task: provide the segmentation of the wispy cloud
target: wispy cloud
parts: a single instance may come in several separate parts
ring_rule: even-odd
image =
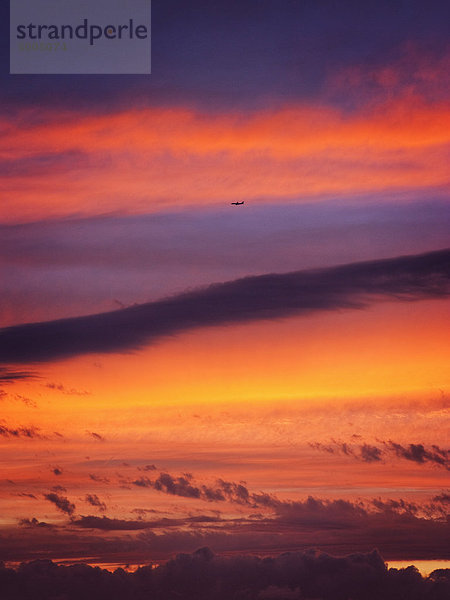
[[[52,107],[51,115],[42,110],[39,122],[30,122],[24,127],[28,114],[4,130],[0,144],[0,155],[13,155],[3,167],[12,175],[3,183],[8,192],[0,209],[3,219],[40,217],[44,215],[91,214],[124,210],[136,213],[164,205],[222,204],[224,198],[274,198],[283,199],[332,195],[339,197],[380,191],[445,186],[447,182],[446,145],[448,141],[448,108],[442,100],[433,106],[419,97],[412,103],[410,97],[401,96],[371,107],[360,114],[350,114],[339,108],[308,102],[271,110],[251,111],[244,120],[240,111],[199,113],[185,108],[132,109],[94,116],[81,112],[73,119],[68,119]],[[46,178],[45,203],[35,202],[42,178]],[[46,153],[42,154],[42,139],[46,139]],[[68,173],[71,178],[71,186],[67,187]]]
[[[93,438],[98,441],[105,441],[105,438],[100,434],[96,432],[86,431],[87,435],[91,436]]]
[[[20,394],[12,393],[8,393],[5,391],[0,389],[0,401],[8,401],[21,402],[27,406],[34,408],[37,408],[37,403],[32,399],[27,397]]]
[[[393,456],[420,464],[432,464],[443,467],[450,471],[450,451],[442,448],[434,444],[427,448],[421,443],[412,443],[404,445],[391,441],[379,441],[380,446],[366,443],[358,444],[332,440],[328,443],[314,442],[308,444],[313,448],[331,454],[338,454],[348,456],[367,463],[377,463]]]
[[[72,388],[68,388],[63,385],[64,384],[59,384],[51,382],[50,382],[46,384],[45,383],[45,387],[52,390],[61,392],[62,393],[66,395],[72,395],[81,396],[88,395],[91,393],[87,391],[82,391]]]
[[[30,493],[23,492],[21,493],[14,494],[15,496],[22,497],[26,497],[28,498],[37,500],[37,498],[34,494]]]
[[[85,502],[97,508],[101,511],[105,511],[107,508],[106,504],[100,500],[98,496],[95,494],[87,494],[85,497]]]
[[[428,463],[436,464],[450,470],[450,451],[443,449],[436,445],[432,445],[430,449],[426,448],[422,443],[412,443],[405,446],[401,445],[390,440],[388,442],[384,442],[385,446],[391,451],[395,453],[398,457],[421,464]]]
[[[67,490],[64,486],[58,485],[54,485],[56,486],[52,486],[51,490],[55,492],[66,492]]]
[[[157,467],[153,464],[148,464],[143,467],[137,467],[138,470],[143,471],[152,471],[157,470]]]
[[[110,483],[110,480],[108,478],[98,475],[99,474],[90,473],[89,476],[90,479],[98,483],[102,483],[106,484]]]
[[[22,380],[27,379],[32,379],[36,377],[35,373],[28,371],[17,370],[5,368],[0,366],[0,383],[6,384],[7,383],[11,383]]]
[[[43,437],[39,432],[39,428],[33,426],[29,427],[17,427],[13,428],[5,425],[0,424],[0,436],[11,438],[15,438],[42,439]]]
[[[75,505],[69,501],[67,497],[61,496],[56,493],[52,492],[50,493],[44,494],[44,498],[55,505],[60,511],[69,515],[73,514],[75,510]]]

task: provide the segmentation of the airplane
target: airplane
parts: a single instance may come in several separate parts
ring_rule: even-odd
[[[230,204],[235,205],[240,205],[244,204],[244,201],[239,202],[238,200],[237,202],[233,202]]]

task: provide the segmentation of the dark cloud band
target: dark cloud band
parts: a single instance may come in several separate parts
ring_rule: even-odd
[[[174,598],[185,600],[213,598],[220,600],[244,598],[248,600],[299,600],[307,598],[368,600],[378,598],[392,600],[405,597],[426,600],[436,600],[448,597],[450,586],[448,569],[435,570],[428,577],[422,577],[414,566],[399,570],[388,568],[377,550],[367,553],[358,553],[337,557],[311,549],[301,552],[288,552],[268,558],[245,555],[224,556],[216,555],[206,546],[190,554],[181,554],[164,564],[144,566],[132,573],[120,568],[113,573],[86,565],[59,566],[47,559],[21,564],[17,571],[0,564],[0,581],[5,583],[6,600],[26,599],[34,597],[48,597],[48,590],[52,590],[53,597],[69,598],[82,597],[91,598],[94,587],[96,599],[121,600],[127,598],[153,598],[157,600],[168,600]],[[23,594],[23,590],[33,590],[33,594]]]
[[[0,330],[0,363],[20,364],[47,361],[90,353],[104,353],[136,350],[159,338],[196,328],[279,318],[345,308],[360,308],[378,300],[415,300],[446,297],[450,292],[450,249],[426,254],[358,263],[325,269],[253,276],[211,286],[158,301],[134,306],[116,311],[88,316],[11,327]]]

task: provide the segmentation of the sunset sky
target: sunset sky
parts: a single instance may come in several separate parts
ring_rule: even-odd
[[[112,566],[160,563],[175,555],[207,546],[216,553],[269,555],[314,548],[336,555],[378,550],[385,560],[448,565],[449,441],[449,279],[450,257],[449,163],[450,135],[448,5],[444,2],[264,0],[216,1],[153,0],[151,76],[8,75],[8,14],[1,7],[0,159],[0,558],[11,565],[38,558]]]

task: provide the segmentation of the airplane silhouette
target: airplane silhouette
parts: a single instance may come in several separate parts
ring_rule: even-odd
[[[244,201],[239,202],[237,201],[238,202],[233,202],[230,204],[235,205],[240,205],[244,204]]]

